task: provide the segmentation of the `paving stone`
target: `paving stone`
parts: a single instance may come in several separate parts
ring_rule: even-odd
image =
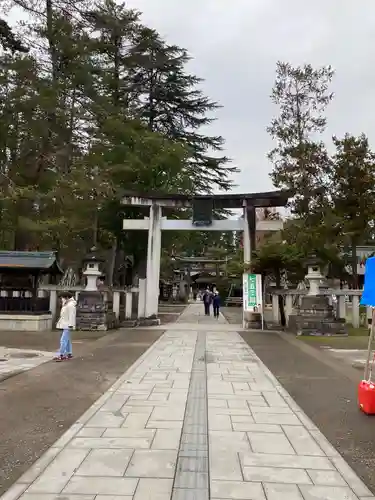
[[[96,500],[100,500],[100,496],[90,495],[72,495],[62,494],[64,495],[56,494],[45,494],[37,493],[33,494],[26,493],[20,497],[20,500]],[[107,496],[106,495],[105,500],[111,500],[115,497]],[[129,499],[129,500],[133,497],[122,497],[121,496],[121,500],[125,500]]]
[[[281,395],[277,393],[269,392],[264,392],[263,396],[267,402],[270,407],[288,407],[288,405]]]
[[[97,495],[96,497],[95,495],[95,500],[133,500],[133,496],[106,495]],[[76,496],[72,496],[71,499],[74,500],[78,497]]]
[[[207,387],[208,395],[217,394],[221,395],[224,394],[233,394],[233,388],[231,383],[229,382],[222,382],[212,381],[211,383],[210,379],[207,384]]]
[[[167,421],[157,421],[149,419],[146,425],[146,428],[159,429],[182,429],[183,424],[183,420]]]
[[[216,399],[208,399],[208,407],[211,408],[228,408],[228,404],[226,400]]]
[[[125,410],[127,405],[135,407],[144,407],[154,409],[152,408],[161,407],[169,407],[171,406],[170,402],[166,401],[159,400],[157,401],[151,401],[147,399],[147,397],[142,396],[142,398],[140,399],[135,399],[129,398],[129,399],[124,408]]]
[[[151,448],[153,449],[166,450],[178,450],[180,442],[181,436],[181,429],[157,429]]]
[[[277,424],[282,425],[280,424],[291,425],[300,425],[300,421],[295,415],[291,414],[262,413],[258,412],[253,409],[252,414],[256,423],[271,424]]]
[[[62,451],[28,489],[27,492],[34,493],[60,493],[66,485],[71,477],[81,464],[88,454],[90,450],[76,450],[67,448]]]
[[[311,436],[309,432],[302,426],[291,426],[286,425],[282,426],[285,433],[295,450],[297,454],[322,456],[326,455]]]
[[[301,484],[310,484],[311,481],[305,470],[301,469],[275,468],[276,467],[243,467],[243,474],[245,481],[250,481],[273,482],[278,483]]]
[[[225,454],[212,450],[210,457],[210,476],[211,480],[221,480],[242,481],[243,479],[238,454],[228,450]]]
[[[263,483],[264,488],[266,495],[267,500],[304,500],[297,485],[289,484],[264,483]]]
[[[296,453],[287,438],[283,434],[279,434],[273,433],[274,434],[264,433],[256,433],[248,432],[247,434],[249,439],[252,450],[256,453],[264,453],[283,454],[292,455]]]
[[[304,500],[358,500],[358,498],[349,487],[323,486],[300,486],[300,487]]]
[[[234,431],[238,431],[253,432],[253,433],[258,432],[262,433],[265,432],[270,434],[273,433],[283,433],[281,426],[270,424],[259,424],[253,423],[235,422],[232,423]]]
[[[101,437],[106,430],[106,428],[101,427],[97,428],[91,427],[83,427],[76,435],[76,437]]]
[[[231,418],[232,423],[239,423],[254,424],[254,420],[252,416],[246,415],[232,415]],[[280,432],[282,432],[281,426],[280,428]],[[270,426],[271,428],[273,427],[271,426]]]
[[[102,427],[106,428],[111,427],[120,427],[123,423],[125,419],[124,416],[117,416],[112,413],[114,412],[99,411],[86,423],[85,427],[96,427],[94,428]]]
[[[139,414],[128,414],[123,424],[122,423],[122,428],[126,428],[135,430],[136,429],[142,429],[146,426],[150,419],[150,413],[143,413]]]
[[[134,500],[170,500],[172,489],[173,483],[173,479],[157,479],[141,478],[138,485],[135,496],[134,495]]]
[[[82,463],[76,472],[76,475],[85,476],[123,476],[133,454],[133,450],[102,449],[98,449],[92,451]]]
[[[166,421],[175,420],[180,421],[178,420],[183,420],[185,411],[185,407],[171,407],[173,408],[167,407],[168,408],[156,407],[150,416],[150,420],[158,420],[158,421],[162,420]]]
[[[294,415],[292,410],[288,407],[279,407],[261,406],[257,407],[256,404],[254,404],[250,402],[249,405],[251,412],[260,413],[264,413],[276,415],[277,414]],[[300,426],[300,421],[299,424]]]
[[[134,438],[130,437],[124,438],[117,437],[117,438],[102,437],[100,438],[77,438],[72,440],[69,446],[72,448],[91,449],[121,449],[144,448],[149,448],[151,444],[152,440],[151,438]]]
[[[242,454],[241,452],[240,457],[241,462],[244,467],[250,466],[280,467],[302,469],[325,470],[334,470],[334,466],[328,458],[324,457],[309,456],[287,455],[252,453]]]
[[[210,447],[217,453],[222,453],[226,450],[232,452],[241,452],[245,453],[251,451],[250,444],[249,440],[245,432],[231,432],[211,431],[210,434]]]
[[[149,416],[150,416],[154,408],[154,406],[138,406],[134,405],[134,400],[132,405],[128,404],[125,404],[121,410],[121,412],[125,413],[134,414],[145,414]]]
[[[173,478],[174,476],[177,458],[177,452],[173,451],[157,450],[136,450],[125,473],[126,477],[135,477],[139,478],[143,477],[156,478]]]
[[[232,430],[232,425],[231,420],[229,415],[213,415],[209,420],[209,425],[208,423],[209,429],[210,431],[217,430]]]
[[[211,480],[211,486],[210,493],[213,498],[222,499],[245,500],[265,500],[264,492],[261,483],[251,483],[240,481],[221,481]]]
[[[247,402],[246,399],[236,399],[232,400],[228,400],[227,402],[230,409],[248,409],[249,407]]]
[[[151,401],[167,401],[168,399],[169,394],[167,393],[161,393],[153,392],[149,395],[148,400]]]
[[[135,429],[127,428],[121,427],[123,428],[110,428],[104,431],[103,438],[123,438],[142,439],[146,439],[152,441],[155,435],[156,431],[155,429]]]
[[[63,491],[63,494],[67,493],[74,494],[112,495],[122,496],[120,495],[129,496],[134,495],[139,479],[118,477],[88,477],[74,476],[69,482]]]
[[[311,470],[307,470],[310,477],[315,485],[334,486],[347,486],[347,485],[342,476],[336,471],[331,471]]]

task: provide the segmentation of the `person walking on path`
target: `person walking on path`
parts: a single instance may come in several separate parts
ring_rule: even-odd
[[[215,293],[213,297],[213,309],[214,317],[218,319],[219,318],[219,314],[221,302],[220,296],[218,291],[215,291]]]
[[[208,316],[210,315],[210,307],[212,300],[212,294],[208,287],[203,295],[203,301],[204,305],[205,315]]]
[[[61,306],[60,316],[56,326],[57,329],[61,329],[62,333],[60,341],[60,349],[54,360],[58,362],[69,359],[73,357],[72,351],[71,334],[72,329],[74,329],[76,325],[76,302],[73,296],[70,292],[66,292],[61,295],[62,308]]]

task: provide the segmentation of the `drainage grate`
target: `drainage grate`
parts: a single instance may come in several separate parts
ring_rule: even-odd
[[[207,407],[207,393],[205,353],[206,349],[206,333],[198,332],[189,388],[181,439],[173,487],[172,500],[209,500],[209,472],[208,465],[209,461]]]

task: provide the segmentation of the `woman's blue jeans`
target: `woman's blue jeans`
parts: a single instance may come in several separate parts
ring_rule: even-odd
[[[69,355],[67,354],[72,354],[72,347],[70,330],[68,329],[64,329],[61,336],[60,342],[60,346],[59,355],[64,356]]]

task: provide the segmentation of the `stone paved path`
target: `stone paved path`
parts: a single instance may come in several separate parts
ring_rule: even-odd
[[[166,333],[72,427],[4,496],[2,500],[216,500],[220,499],[269,500],[375,500],[371,493],[301,410],[237,333],[225,328],[225,318],[214,319],[202,316],[201,304],[189,305],[180,318],[177,327],[170,325]]]

